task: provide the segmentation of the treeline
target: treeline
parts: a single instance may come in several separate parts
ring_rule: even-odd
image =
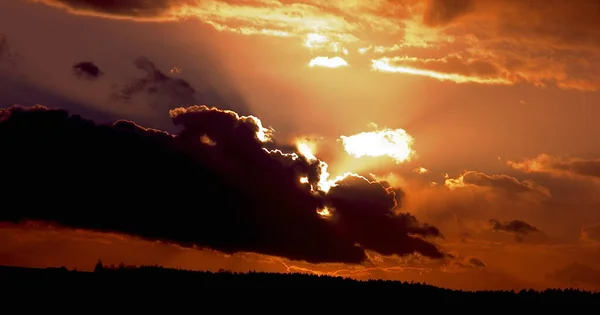
[[[31,269],[13,268],[0,268],[0,286],[9,286],[13,288],[34,288],[59,289],[65,287],[85,289],[101,288],[112,291],[140,292],[145,291],[162,292],[167,293],[196,291],[200,293],[210,291],[214,293],[221,289],[235,289],[226,294],[233,295],[237,293],[250,294],[263,291],[255,289],[279,289],[289,292],[318,294],[322,292],[330,296],[340,292],[363,292],[368,296],[376,294],[381,296],[428,301],[459,303],[475,302],[506,303],[600,303],[600,294],[576,289],[549,289],[542,291],[529,290],[513,291],[478,291],[474,292],[445,289],[426,284],[384,280],[360,281],[348,278],[295,273],[287,274],[259,272],[240,273],[223,270],[216,272],[164,268],[160,266],[104,266],[97,263],[94,272],[69,271],[65,268]],[[241,291],[236,289],[248,289]]]

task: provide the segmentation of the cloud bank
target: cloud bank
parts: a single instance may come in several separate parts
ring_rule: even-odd
[[[68,227],[122,233],[189,246],[207,247],[227,253],[240,252],[253,252],[312,262],[335,262],[360,263],[366,259],[365,249],[388,255],[404,255],[416,253],[429,258],[443,258],[447,255],[429,239],[442,236],[437,228],[419,223],[412,214],[398,212],[400,195],[385,182],[370,181],[358,175],[347,176],[340,180],[327,192],[311,190],[319,179],[321,163],[317,160],[308,160],[297,152],[283,152],[267,145],[271,134],[256,117],[240,116],[234,112],[199,106],[175,109],[170,112],[174,124],[181,126],[182,130],[176,135],[140,126],[130,121],[117,121],[111,125],[99,125],[63,110],[41,107],[25,108],[18,106],[0,110],[0,141],[4,148],[0,161],[4,166],[2,186],[7,207],[0,215],[0,221],[17,222],[26,220],[45,221]],[[318,213],[324,208],[330,209],[328,217]],[[300,177],[308,178],[308,183],[300,183]]]

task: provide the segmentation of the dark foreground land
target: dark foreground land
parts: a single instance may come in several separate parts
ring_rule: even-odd
[[[195,292],[201,294],[224,292],[229,296],[264,294],[279,296],[278,293],[319,296],[323,294],[332,297],[360,292],[362,297],[368,300],[377,297],[378,300],[401,299],[405,301],[427,301],[431,303],[497,303],[538,303],[600,304],[600,294],[577,290],[550,289],[543,291],[524,290],[519,292],[507,291],[486,291],[470,292],[445,289],[423,284],[381,280],[359,281],[338,277],[320,276],[301,274],[285,274],[254,272],[246,273],[190,271],[150,266],[142,267],[98,268],[93,272],[70,271],[65,268],[51,268],[41,269],[0,266],[0,290],[9,290],[14,293],[49,292],[60,290],[88,292],[98,289],[115,293],[120,292],[128,295],[151,292],[167,296],[181,292]]]

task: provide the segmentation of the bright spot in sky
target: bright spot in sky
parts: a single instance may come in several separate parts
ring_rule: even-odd
[[[297,139],[296,142],[296,146],[299,153],[306,158],[308,162],[316,161],[317,159],[315,155],[314,155],[316,151],[316,143],[313,141],[306,139],[301,138],[303,139]]]
[[[200,142],[206,145],[211,146],[215,146],[216,144],[209,136],[205,134],[200,137]]]
[[[312,33],[308,34],[305,42],[305,46],[311,48],[321,47],[329,41],[327,37],[323,35],[315,33]]]
[[[325,217],[330,217],[332,215],[331,210],[327,207],[325,205],[325,207],[318,209],[317,212],[320,216]]]
[[[420,174],[425,174],[429,172],[429,170],[423,167],[419,167],[415,169],[414,168],[414,172]]]
[[[313,58],[309,63],[309,67],[315,67],[315,66],[331,68],[335,68],[348,66],[348,65],[347,61],[340,57],[331,57],[333,58],[327,57],[320,56]]]
[[[341,136],[340,138],[344,146],[345,151],[352,156],[358,158],[366,156],[375,157],[387,156],[392,158],[398,163],[407,161],[413,156],[414,152],[411,147],[414,140],[404,129],[384,129],[379,131],[365,132],[350,136]]]
[[[312,163],[317,161],[319,164],[319,180],[315,187],[311,187],[313,192],[317,190],[327,193],[331,188],[335,186],[337,181],[343,179],[343,176],[337,177],[333,179],[329,179],[328,165],[327,163],[318,159],[315,154],[317,147],[317,142],[306,138],[298,138],[295,142],[299,154],[304,157],[307,161]],[[308,177],[303,177],[299,179],[301,183],[308,183]]]

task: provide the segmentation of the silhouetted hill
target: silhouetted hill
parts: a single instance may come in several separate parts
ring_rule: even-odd
[[[292,289],[299,293],[336,292],[363,292],[368,296],[393,296],[424,301],[460,303],[485,302],[494,303],[600,303],[600,294],[571,289],[550,289],[540,292],[532,290],[524,290],[519,292],[507,291],[485,291],[471,292],[445,289],[423,284],[383,280],[359,281],[347,278],[301,274],[284,274],[259,272],[239,273],[224,271],[217,272],[195,271],[163,268],[159,266],[128,267],[124,266],[107,268],[97,264],[95,272],[70,271],[63,267],[42,269],[0,266],[0,288],[14,290],[30,289],[46,291],[55,288],[74,288],[78,290],[100,289],[115,292],[123,291],[131,294],[143,292],[151,292],[161,294],[172,294],[180,291],[188,293],[195,291],[199,293],[217,289],[247,289],[242,291],[236,290],[231,292],[244,292],[248,294],[261,291],[255,289],[277,289],[288,292]]]

